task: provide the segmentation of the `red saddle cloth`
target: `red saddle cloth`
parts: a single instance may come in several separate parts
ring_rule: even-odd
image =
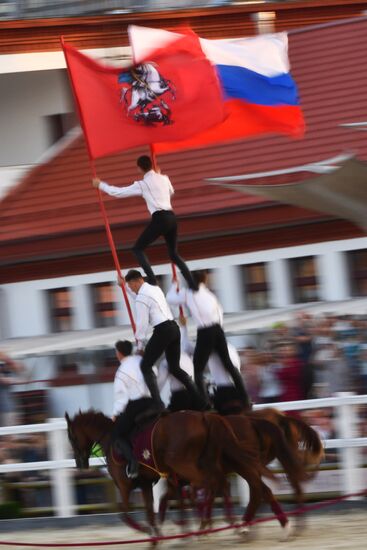
[[[148,424],[141,430],[134,434],[131,438],[131,442],[135,458],[142,464],[155,470],[157,470],[154,459],[152,447],[152,435],[157,419]],[[126,459],[112,448],[112,455],[114,462],[121,465],[126,462]]]
[[[150,423],[142,430],[133,435],[131,439],[134,454],[136,459],[142,464],[151,468],[156,469],[153,452],[152,445],[152,436],[155,425],[157,421],[156,419]]]

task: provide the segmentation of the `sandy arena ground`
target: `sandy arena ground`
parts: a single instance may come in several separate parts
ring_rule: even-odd
[[[236,547],[246,547],[252,550],[297,550],[365,550],[367,546],[367,511],[364,513],[359,511],[354,513],[349,512],[328,514],[313,515],[308,518],[308,525],[304,533],[296,538],[291,538],[286,542],[281,542],[281,528],[274,521],[252,527],[252,538],[246,543],[237,535],[229,531],[184,541],[167,541],[159,544],[163,548],[184,548],[204,550],[213,550],[214,546],[225,548]],[[91,526],[81,528],[65,529],[41,530],[1,533],[0,538],[0,543],[7,541],[11,542],[42,543],[62,543],[111,541],[141,539],[141,535],[123,526]],[[88,546],[88,548],[107,548],[113,550],[125,548],[132,548],[141,549],[150,547],[147,543],[104,546]],[[26,547],[21,545],[15,547],[1,544],[0,548],[36,549],[37,546]],[[167,524],[164,534],[178,532],[172,525]]]

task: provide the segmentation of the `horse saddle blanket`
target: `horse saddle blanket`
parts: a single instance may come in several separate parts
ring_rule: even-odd
[[[152,436],[157,420],[154,420],[147,424],[140,430],[134,432],[130,439],[134,455],[138,462],[155,470],[157,469],[155,464],[152,446]],[[127,460],[114,449],[112,451],[114,463],[123,464]]]
[[[138,431],[132,436],[131,441],[135,458],[142,464],[151,468],[156,469],[154,458],[152,440],[153,433],[157,420],[154,420],[145,426],[144,429]]]

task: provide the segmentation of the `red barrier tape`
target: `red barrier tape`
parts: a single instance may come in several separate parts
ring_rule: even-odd
[[[70,543],[33,543],[0,541],[0,546],[51,548],[59,547],[63,548],[70,547],[89,547],[106,546],[156,542],[164,540],[171,540],[187,538],[221,532],[232,529],[240,528],[246,525],[244,522],[241,523],[217,528],[208,529],[199,531],[193,531],[182,534],[155,537],[138,539],[96,542]],[[360,492],[348,494],[312,505],[302,507],[290,512],[285,513],[288,516],[293,516],[303,514],[307,512],[319,509],[342,501],[352,497],[357,497],[367,495],[367,489]],[[274,515],[254,520],[247,525],[253,525],[268,522],[278,518]]]

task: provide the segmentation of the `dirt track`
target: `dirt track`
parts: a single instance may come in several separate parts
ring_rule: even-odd
[[[252,550],[278,550],[282,549],[291,550],[365,550],[367,537],[367,510],[365,512],[312,515],[308,520],[308,526],[301,536],[289,540],[285,543],[280,541],[281,530],[278,524],[271,522],[253,527],[253,535],[246,545],[237,535],[227,531],[205,537],[183,541],[168,541],[160,544],[162,548],[196,548],[200,550],[213,550],[213,546],[222,547],[246,547]],[[1,533],[0,542],[7,541],[34,543],[62,543],[111,541],[141,539],[140,534],[124,527],[112,526],[94,526],[80,528],[51,530],[37,530],[7,533]],[[137,549],[148,548],[148,544],[134,544],[103,546],[87,546],[91,548],[104,548],[115,550],[124,548]],[[19,545],[15,548],[36,550],[37,546],[27,547]],[[173,528],[167,525],[165,533],[173,533]],[[0,548],[14,548],[16,547],[2,544]]]

